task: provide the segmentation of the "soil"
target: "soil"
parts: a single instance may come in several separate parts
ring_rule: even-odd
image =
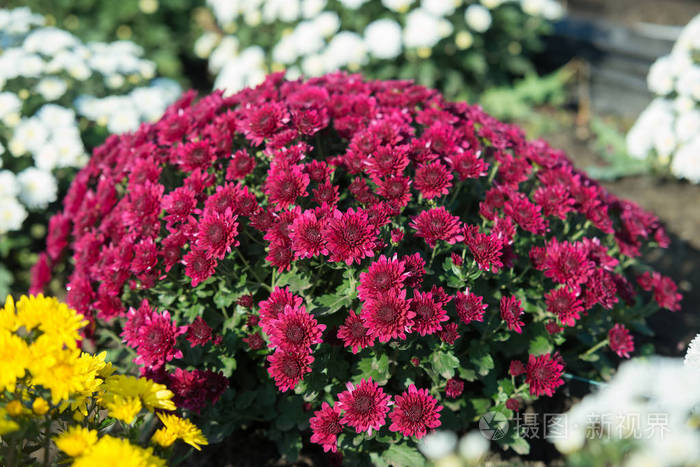
[[[603,18],[607,21],[621,25],[632,26],[638,23],[649,23],[665,25],[674,25],[681,26],[687,24],[695,15],[700,14],[700,0],[563,0],[569,13],[587,18]]]

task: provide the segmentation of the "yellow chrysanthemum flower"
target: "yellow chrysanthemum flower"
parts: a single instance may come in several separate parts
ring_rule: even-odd
[[[39,325],[39,328],[44,334],[49,336],[57,342],[64,344],[69,348],[73,349],[77,348],[77,342],[82,339],[79,330],[88,324],[83,315],[68,307],[66,304],[58,302],[54,297],[50,299],[45,299],[44,304],[51,300],[51,312],[44,315],[42,320]]]
[[[4,408],[0,407],[0,436],[19,430],[19,425],[15,421],[8,418],[7,413]]]
[[[21,296],[16,305],[18,326],[24,326],[28,331],[37,327],[57,309],[59,303],[57,299],[43,296],[43,293],[36,296]]]
[[[40,385],[51,391],[52,403],[57,404],[62,401],[68,400],[72,394],[83,392],[95,376],[95,370],[90,374],[86,360],[80,358],[81,352],[76,349],[58,349],[49,345],[34,346],[43,339],[39,338],[29,349],[37,358],[29,364],[32,385]],[[37,355],[37,351],[46,351],[47,353]]]
[[[177,439],[176,434],[169,430],[165,428],[161,428],[157,430],[156,429],[150,441],[163,447],[168,447],[172,445]]]
[[[131,424],[142,408],[141,400],[137,397],[129,397],[115,396],[105,405],[110,416],[126,423]]]
[[[0,393],[6,389],[12,392],[15,390],[16,379],[24,377],[26,368],[30,358],[30,353],[26,342],[18,336],[5,329],[0,329]]]
[[[84,369],[85,378],[84,382],[85,386],[82,391],[74,395],[70,403],[65,402],[60,406],[60,410],[64,411],[70,406],[71,410],[80,412],[87,417],[87,406],[89,401],[100,388],[104,380],[98,377],[108,364],[104,360],[106,357],[106,352],[102,352],[97,355],[93,355],[85,353],[81,353],[79,360]]]
[[[20,400],[12,400],[5,405],[5,409],[8,414],[13,417],[16,417],[20,415],[24,412],[24,407]]]
[[[109,436],[104,436],[90,449],[80,456],[76,458],[73,467],[161,467],[165,467],[166,464],[164,460],[154,455],[151,448],[145,449],[132,445],[129,441]]]
[[[201,450],[200,445],[207,445],[208,443],[206,437],[202,434],[201,430],[188,420],[184,419],[172,414],[157,413],[157,415],[165,426],[166,431],[168,431],[177,438],[192,446],[197,450]]]
[[[140,378],[124,375],[114,375],[106,378],[103,388],[104,393],[98,401],[103,407],[110,403],[111,398],[116,396],[129,397],[139,397],[146,408],[150,411],[157,409],[174,411],[176,408],[172,401],[173,393],[164,385],[156,383],[146,378]]]
[[[86,428],[78,426],[72,426],[58,436],[54,438],[54,441],[59,450],[63,451],[67,455],[71,457],[76,457],[82,454],[97,443],[98,437],[98,432],[95,430],[90,430]]]
[[[33,412],[37,415],[43,415],[47,413],[50,408],[48,402],[44,399],[39,397],[34,400],[32,404],[32,408]]]
[[[0,309],[0,329],[5,329],[13,332],[16,328],[16,324],[17,322],[15,312],[14,301],[11,295],[8,295],[6,298],[5,306]]]

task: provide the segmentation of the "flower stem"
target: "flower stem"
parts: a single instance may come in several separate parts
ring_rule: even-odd
[[[595,352],[609,343],[609,340],[606,338],[592,347],[584,353],[579,355],[579,358],[584,358]]]

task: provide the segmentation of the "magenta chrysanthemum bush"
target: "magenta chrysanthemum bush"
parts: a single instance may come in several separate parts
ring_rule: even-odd
[[[216,93],[196,101],[191,92],[170,108],[159,122],[142,126],[136,133],[110,137],[72,184],[61,211],[50,223],[46,250],[35,269],[33,291],[38,293],[52,278],[66,281],[68,303],[93,321],[94,340],[117,334],[136,355],[134,362],[142,373],[169,386],[184,407],[201,415],[211,441],[244,428],[264,429],[290,459],[306,442],[343,455],[349,463],[370,459],[401,463],[416,455],[415,441],[437,427],[466,431],[486,411],[500,411],[508,417],[538,396],[554,397],[570,375],[599,379],[622,359],[649,349],[633,341],[649,331],[643,319],[659,308],[678,311],[680,297],[673,282],[638,261],[644,249],[669,244],[657,217],[611,194],[573,167],[565,155],[541,141],[528,141],[517,127],[500,123],[475,106],[445,101],[439,93],[401,81],[365,81],[358,75],[335,74],[307,81],[288,82],[273,74],[262,85],[226,98]],[[528,445],[513,432],[497,442],[522,451]]]

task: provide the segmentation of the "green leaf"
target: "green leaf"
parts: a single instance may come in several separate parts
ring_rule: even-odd
[[[431,356],[431,363],[433,370],[446,379],[449,379],[453,377],[455,373],[455,369],[459,367],[460,363],[458,358],[452,352],[436,351]]]
[[[389,447],[382,455],[382,459],[389,465],[395,467],[417,467],[425,465],[425,459],[418,450],[404,444],[396,444]]]
[[[361,379],[371,377],[376,382],[381,385],[385,384],[388,380],[390,376],[389,367],[389,360],[388,355],[385,353],[378,357],[377,356],[362,358],[358,364],[361,374],[355,378],[358,382]]]
[[[484,376],[488,374],[490,370],[494,368],[494,362],[492,357],[490,354],[488,345],[483,344],[476,341],[472,341],[469,351],[469,359],[476,369],[479,375]]]
[[[300,293],[307,289],[311,287],[311,282],[309,277],[302,275],[298,270],[293,270],[280,275],[277,280],[276,285],[280,287],[289,286],[290,290],[295,293]]]
[[[352,299],[345,292],[340,294],[329,294],[323,295],[315,299],[317,306],[314,310],[314,314],[321,315],[325,315],[332,314],[340,310],[340,309],[350,307],[352,303]]]
[[[553,346],[550,341],[548,337],[544,335],[538,335],[533,338],[530,342],[529,349],[529,353],[536,356],[544,354],[551,353],[553,349]]]

